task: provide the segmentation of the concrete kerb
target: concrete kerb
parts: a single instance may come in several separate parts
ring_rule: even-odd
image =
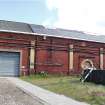
[[[15,81],[11,81],[11,79],[14,77],[3,77],[5,78],[11,82],[12,83],[16,85],[18,89],[19,88],[20,89],[27,94],[34,98],[38,100],[38,102],[42,103],[44,105],[51,105],[49,104],[43,100],[36,96],[32,93],[28,91],[26,91],[28,90],[22,87],[17,84],[15,84]],[[3,78],[2,76],[1,78]]]
[[[33,98],[37,97],[39,101],[41,101],[42,104],[47,105],[90,105],[83,102],[79,102],[67,97],[66,96],[57,94],[41,88],[37,86],[31,84],[25,81],[21,80],[18,78],[11,77],[7,77],[7,79],[13,83],[18,87],[28,94],[32,96]]]

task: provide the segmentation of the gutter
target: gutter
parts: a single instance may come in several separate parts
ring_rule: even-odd
[[[19,34],[32,35],[46,36],[52,37],[61,38],[71,39],[84,41],[88,41],[100,43],[105,43],[105,42],[96,41],[92,40],[88,40],[79,38],[74,38],[65,36],[57,35],[57,36],[46,34],[41,34],[33,32],[23,32],[19,31],[5,30],[0,30],[0,32],[14,33]],[[91,37],[91,36],[90,35],[90,37]]]

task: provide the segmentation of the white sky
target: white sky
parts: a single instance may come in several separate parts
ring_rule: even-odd
[[[46,0],[47,5],[49,10],[57,9],[55,10],[57,10],[58,20],[51,24],[55,27],[70,29],[86,31],[87,32],[102,34],[105,34],[105,0]]]

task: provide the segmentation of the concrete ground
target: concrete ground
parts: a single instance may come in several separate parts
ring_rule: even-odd
[[[26,93],[15,85],[16,84],[11,83],[8,79],[4,78],[0,78],[0,105],[43,105],[39,99],[35,97],[34,98]]]
[[[21,80],[17,78],[13,78],[11,77],[7,79],[10,81],[25,92],[30,95],[34,98],[34,97],[38,97],[41,101],[42,99],[43,104],[46,105],[90,105],[83,102],[79,102],[70,98],[66,97],[67,96],[57,94],[41,88],[37,86],[31,84],[27,82]],[[28,104],[26,104],[24,105],[28,105]],[[29,105],[32,105],[30,103]],[[35,105],[37,105],[36,103]]]

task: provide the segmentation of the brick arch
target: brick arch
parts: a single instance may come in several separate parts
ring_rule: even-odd
[[[90,59],[84,59],[81,63],[81,67],[83,70],[87,69],[91,67],[93,68],[94,66],[93,61]]]

